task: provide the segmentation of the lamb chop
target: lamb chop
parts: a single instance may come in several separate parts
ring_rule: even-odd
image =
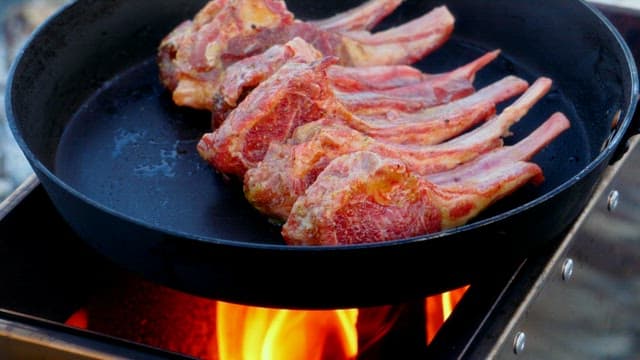
[[[222,77],[222,84],[219,92],[216,96],[216,106],[213,112],[225,112],[236,107],[242,98],[246,97],[247,93],[272,75],[286,63],[291,60],[309,63],[323,58],[323,54],[300,37],[296,37],[284,44],[278,44],[273,46],[261,53],[238,61],[228,67]]]
[[[551,117],[526,137],[514,145],[502,147],[481,156],[477,159],[471,162],[466,163],[448,171],[440,172],[428,175],[427,179],[437,185],[442,186],[463,188],[470,178],[474,178],[491,169],[498,168],[507,164],[520,161],[529,161],[533,156],[557,137],[560,133],[569,128],[570,124],[565,115],[561,113],[554,113]]]
[[[440,173],[433,177],[422,177],[410,171],[402,161],[388,158],[372,152],[362,151],[344,155],[332,161],[303,196],[299,197],[282,229],[282,235],[288,245],[338,245],[385,241],[428,234],[465,224],[496,201],[512,193],[527,183],[544,181],[542,170],[538,165],[525,161],[569,127],[569,121],[562,113],[556,113],[524,140],[513,146],[505,147],[482,156],[450,172]]]
[[[293,132],[299,125],[310,122],[343,110],[328,86],[326,79],[326,68],[336,63],[336,58],[326,58],[310,64],[292,61],[287,63],[254,90],[231,112],[222,125],[211,133],[204,134],[197,146],[198,151],[202,157],[222,173],[233,174],[242,177],[247,169],[253,167],[262,160],[270,143],[283,141],[289,138]]]
[[[355,114],[341,107],[342,111],[335,113],[340,115],[339,118],[323,117],[322,124],[327,125],[339,122],[377,139],[398,143],[428,145],[440,143],[453,137],[480,123],[495,114],[495,105],[525,91],[528,87],[528,82],[515,76],[506,76],[468,96],[437,106],[430,107],[416,112],[404,112],[396,109],[382,114]]]
[[[358,65],[407,64],[417,60],[441,46],[448,38],[453,30],[454,18],[445,7],[439,7],[420,17],[400,26],[373,34],[365,30],[353,31],[336,31],[324,30],[314,23],[296,20],[282,0],[212,0],[193,19],[183,22],[162,40],[158,50],[158,60],[161,81],[172,92],[175,104],[200,109],[211,110],[214,96],[221,85],[221,76],[231,63],[262,52],[276,44],[283,44],[297,36],[305,39],[326,55],[337,56],[344,65]]]
[[[288,11],[284,2],[280,0],[213,0],[205,5],[192,20],[185,21],[178,26],[163,39],[158,50],[158,60],[161,82],[174,93],[174,100],[177,104],[202,109],[208,109],[211,95],[217,89],[220,75],[224,68],[220,60],[221,53],[228,44],[229,40],[239,35],[255,33],[261,28],[282,26],[294,22],[294,16]]]
[[[451,169],[497,147],[502,146],[502,136],[506,135],[510,127],[527,113],[551,88],[551,80],[547,78],[540,78],[518,99],[500,114],[474,130],[439,145],[421,146],[397,144],[373,139],[353,129],[339,125],[324,126],[316,122],[305,124],[297,129],[290,141],[281,144],[275,143],[270,146],[262,162],[247,171],[244,178],[244,188],[245,196],[253,206],[264,214],[281,221],[286,220],[294,203],[316,179],[319,173],[334,159],[345,154],[358,151],[370,151],[386,157],[401,160],[409,170],[419,175],[425,175]]]
[[[349,111],[360,116],[366,116],[387,118],[396,117],[400,114],[415,113],[433,106],[445,104],[462,98],[472,94],[475,90],[473,83],[478,72],[487,65],[498,57],[500,50],[494,50],[483,55],[463,66],[448,72],[437,74],[430,74],[422,73],[420,78],[406,70],[406,66],[384,66],[360,68],[351,67],[333,66],[328,69],[328,75],[333,89],[341,102]]]
[[[444,44],[449,38],[453,30],[455,19],[445,6],[440,6],[415,19],[396,27],[374,33],[366,31],[330,32],[319,29],[309,22],[295,21],[291,24],[278,27],[267,28],[257,33],[237,37],[231,40],[222,59],[233,61],[263,52],[274,44],[282,44],[297,36],[301,37],[318,49],[326,56],[332,55],[340,58],[343,65],[360,66],[399,64],[410,64],[422,58]]]
[[[202,137],[198,145],[199,154],[221,172],[242,177],[247,169],[254,167],[264,156],[270,143],[285,142],[299,125],[321,119],[324,126],[339,123],[353,128],[374,138],[398,143],[433,144],[444,141],[457,135],[494,114],[496,104],[519,94],[528,88],[527,82],[516,77],[509,76],[488,86],[465,98],[392,121],[357,116],[346,109],[336,98],[327,79],[326,69],[335,63],[335,59],[327,58],[311,64],[289,61],[252,91],[229,115],[220,127]]]
[[[471,62],[452,71],[440,74],[426,74],[408,66],[394,65],[358,68],[335,65],[328,69],[329,80],[333,90],[344,105],[351,111],[357,114],[382,114],[395,110],[409,112],[422,110],[427,107],[442,104],[471,94],[474,90],[473,83],[476,73],[496,58],[501,53],[497,50],[488,53]],[[274,73],[285,63],[292,60],[304,62],[311,62],[322,58],[322,54],[301,38],[297,37],[282,45],[275,45],[264,52],[241,60],[229,66],[222,77],[222,82],[219,93],[214,96],[213,116],[214,128],[218,127],[228,114],[248,92]]]

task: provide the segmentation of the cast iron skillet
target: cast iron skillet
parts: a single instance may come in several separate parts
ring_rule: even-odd
[[[194,145],[209,125],[209,114],[176,107],[159,83],[154,54],[161,39],[181,21],[192,16],[206,2],[193,0],[149,1],[101,1],[79,0],[67,6],[37,31],[12,68],[6,104],[12,130],[51,199],[75,231],[93,247],[118,264],[174,288],[218,299],[256,305],[301,308],[329,308],[386,304],[419,297],[473,282],[499,265],[532,254],[560,235],[581,211],[631,123],[637,100],[638,84],[634,60],[620,36],[603,16],[582,1],[449,0],[445,2],[457,19],[453,38],[441,49],[416,65],[429,73],[450,70],[491,49],[502,48],[503,56],[480,73],[476,83],[479,87],[512,73],[531,81],[542,74],[555,80],[553,91],[513,129],[512,143],[524,136],[555,111],[564,111],[572,121],[572,127],[533,160],[542,166],[547,180],[541,187],[528,187],[503,201],[466,226],[430,235],[375,244],[334,247],[291,247],[283,244],[278,231],[246,203],[239,183],[225,181],[198,157]],[[356,5],[357,1],[345,2],[289,1],[289,8],[300,18],[321,18]],[[402,23],[444,3],[440,1],[407,1],[379,27]],[[619,111],[619,122],[611,125]]]

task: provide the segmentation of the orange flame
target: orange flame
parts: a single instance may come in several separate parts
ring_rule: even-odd
[[[308,311],[261,308],[217,302],[217,335],[219,356],[219,360],[252,359],[306,359],[311,360],[334,359],[354,359],[358,353],[358,336],[356,326],[358,315],[358,309]]]
[[[426,329],[428,345],[464,294],[468,287],[437,295],[412,303],[341,310],[299,310],[273,309],[231,304],[195,296],[132,278],[117,287],[107,288],[89,299],[87,306],[76,311],[67,321],[67,325],[89,330],[206,360],[265,359],[308,359],[312,360],[337,359],[354,359],[375,350],[380,340],[397,325],[399,329],[421,330],[408,323],[406,315],[421,317],[423,309],[426,322]]]
[[[425,310],[427,319],[426,324],[427,344],[430,344],[441,327],[451,314],[453,310],[469,288],[469,286],[464,287],[428,297],[425,301]]]

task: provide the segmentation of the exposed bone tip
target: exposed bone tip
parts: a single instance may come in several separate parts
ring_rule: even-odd
[[[439,5],[441,6],[434,7],[428,12],[422,15],[422,18],[433,17],[438,18],[440,23],[443,24],[451,25],[455,24],[456,20],[455,16],[450,12],[449,8],[445,5]]]
[[[497,58],[500,55],[502,51],[501,49],[496,49],[492,51],[491,50],[488,54],[488,58],[489,57],[493,59]]]
[[[531,86],[532,87],[538,87],[542,89],[546,92],[550,89],[553,83],[553,79],[546,77],[538,77]]]
[[[434,8],[433,11],[443,12],[443,14],[445,14],[449,17],[450,17],[452,21],[455,21],[455,17],[453,15],[450,11],[447,5],[442,5]]]
[[[545,76],[541,76],[536,80],[542,82],[546,84],[552,84],[553,82],[554,81],[550,78]]]
[[[568,129],[571,125],[570,121],[564,113],[560,112],[556,112],[551,115],[549,121],[553,121],[555,123],[560,127],[563,129]]]
[[[521,87],[525,89],[525,90],[529,88],[530,84],[528,81],[522,78],[515,75],[507,75],[500,81],[517,84]]]

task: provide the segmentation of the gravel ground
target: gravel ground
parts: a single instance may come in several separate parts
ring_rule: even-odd
[[[10,194],[23,180],[31,174],[32,170],[14,140],[8,125],[6,118],[4,103],[7,77],[10,66],[17,53],[35,27],[43,21],[65,2],[61,0],[30,0],[26,1],[12,0],[0,0],[0,7],[0,201]]]

